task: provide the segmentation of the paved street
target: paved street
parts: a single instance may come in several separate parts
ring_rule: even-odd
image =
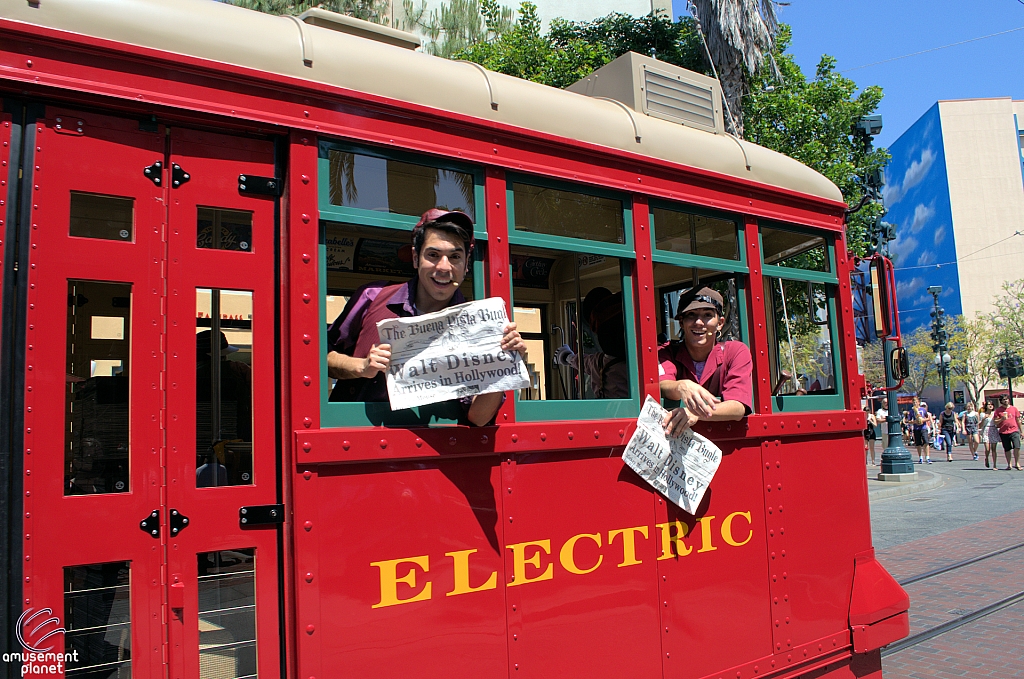
[[[893,492],[893,485],[869,482],[874,541],[880,560],[899,581],[1024,542],[1024,472],[985,469],[983,462],[958,459],[967,456],[962,448],[953,463],[939,462],[923,467],[922,481],[910,494],[884,497]],[[911,679],[969,677],[1004,679],[1024,677],[1024,602],[1018,603],[882,658],[886,679]],[[911,636],[950,621],[1024,590],[1024,546],[905,586],[911,597]]]

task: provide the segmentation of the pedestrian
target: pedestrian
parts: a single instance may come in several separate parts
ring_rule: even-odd
[[[938,429],[942,438],[942,446],[946,450],[947,462],[953,462],[952,449],[956,434],[960,431],[960,423],[952,402],[947,402],[943,411],[937,417]]]
[[[981,435],[982,445],[984,449],[986,468],[997,469],[997,446],[999,442],[998,427],[993,423],[994,406],[991,402],[987,402],[983,407],[982,414],[982,418],[979,424],[979,428]],[[991,456],[992,462],[990,468],[989,459]]]
[[[1002,443],[1007,464],[1006,470],[1011,470],[1011,449],[1013,454],[1014,467],[1018,470],[1024,470],[1021,466],[1019,461],[1020,445],[1020,428],[1019,424],[1020,412],[1015,406],[1011,405],[1009,396],[1000,396],[1000,406],[995,410],[993,420],[999,428],[999,435]]]
[[[927,404],[915,396],[913,400],[912,411],[914,444],[919,455],[919,464],[931,464],[930,455],[929,439],[931,419],[931,415],[927,409]]]
[[[870,406],[865,406],[866,420],[866,426],[864,431],[866,460],[866,464],[872,467],[876,466],[876,441],[878,438],[877,426],[878,428],[878,421],[876,417],[870,410]],[[868,462],[868,454],[871,458]]]
[[[960,415],[961,430],[963,431],[966,437],[968,446],[974,461],[979,459],[977,450],[980,442],[979,429],[980,414],[975,410],[975,406],[973,402],[969,402],[966,409]]]

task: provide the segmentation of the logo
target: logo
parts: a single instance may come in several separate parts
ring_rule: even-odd
[[[59,619],[53,616],[52,608],[33,609],[29,608],[22,613],[17,622],[16,632],[17,640],[25,650],[36,653],[43,653],[53,650],[53,644],[42,649],[42,645],[49,638],[59,634],[64,635],[65,629],[60,624]],[[51,616],[46,619],[42,616]]]
[[[65,673],[67,662],[79,662],[78,651],[62,652],[53,652],[54,644],[43,646],[52,637],[65,634],[65,629],[60,626],[60,620],[54,616],[51,608],[43,608],[39,609],[29,608],[22,613],[17,622],[16,631],[17,640],[25,650],[21,652],[2,654],[2,659],[4,663],[21,662],[21,677],[32,675],[52,675]]]

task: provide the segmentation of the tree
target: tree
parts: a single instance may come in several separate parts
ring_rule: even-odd
[[[862,347],[858,354],[859,362],[859,370],[864,376],[867,384],[871,387],[884,387],[886,382],[885,369],[884,346],[882,342],[876,341]]]
[[[903,391],[920,396],[927,387],[939,383],[939,377],[934,361],[934,353],[931,348],[932,341],[927,327],[922,326],[903,336],[903,346],[907,348],[910,371],[909,376],[905,379]]]
[[[1019,355],[1024,355],[1024,315],[1022,311],[1024,307],[1024,278],[1013,281],[1004,281],[1001,294],[996,295],[994,301],[995,311],[987,317],[996,329],[995,340],[999,351],[1005,348]]]
[[[390,2],[386,0],[301,0],[297,2],[293,0],[227,0],[230,4],[270,14],[299,14],[311,8],[319,8],[344,14],[365,20],[384,24],[389,23]]]
[[[808,81],[790,54],[786,53],[792,38],[790,27],[782,25],[772,52],[779,71],[778,77],[764,73],[754,78],[750,94],[744,99],[747,140],[795,158],[826,176],[839,187],[848,206],[857,204],[866,193],[867,177],[887,164],[890,156],[885,149],[868,150],[859,140],[851,136],[852,127],[861,117],[875,112],[883,96],[881,88],[870,86],[858,91],[856,83],[835,72],[835,58],[825,55],[820,61],[813,79]],[[884,210],[880,204],[870,203],[861,210],[849,216],[847,223],[847,245],[856,255],[863,255],[867,241],[866,234]]]
[[[984,402],[984,389],[997,380],[996,362],[999,352],[999,345],[995,342],[996,332],[990,320],[982,316],[976,316],[973,320],[958,314],[947,319],[947,329],[949,336],[947,347],[952,360],[950,367],[951,374],[959,378],[967,390],[969,400],[976,404]]]
[[[708,49],[718,72],[727,106],[732,115],[736,136],[744,137],[744,115],[742,99],[748,88],[748,77],[758,74],[766,62],[771,62],[774,42],[779,25],[775,13],[774,0],[692,0],[691,5],[698,21],[705,33]]]

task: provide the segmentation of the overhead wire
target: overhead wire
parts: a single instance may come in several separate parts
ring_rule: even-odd
[[[949,44],[919,51],[878,61],[863,65],[841,70],[839,72],[844,73],[879,65],[911,57],[945,49],[986,39],[1024,30],[1023,26],[994,33]],[[1024,0],[1017,0],[1023,4]]]
[[[963,262],[969,258],[981,252],[1008,240],[1016,236],[1024,235],[1021,231],[1015,231],[1013,234],[968,254],[951,261],[945,262],[899,267],[894,267],[895,270],[928,269],[935,268],[939,268]],[[981,258],[973,261],[1011,255],[1019,255],[1019,253],[1000,253],[1002,254]],[[1020,0],[1024,5],[1024,0]]]

